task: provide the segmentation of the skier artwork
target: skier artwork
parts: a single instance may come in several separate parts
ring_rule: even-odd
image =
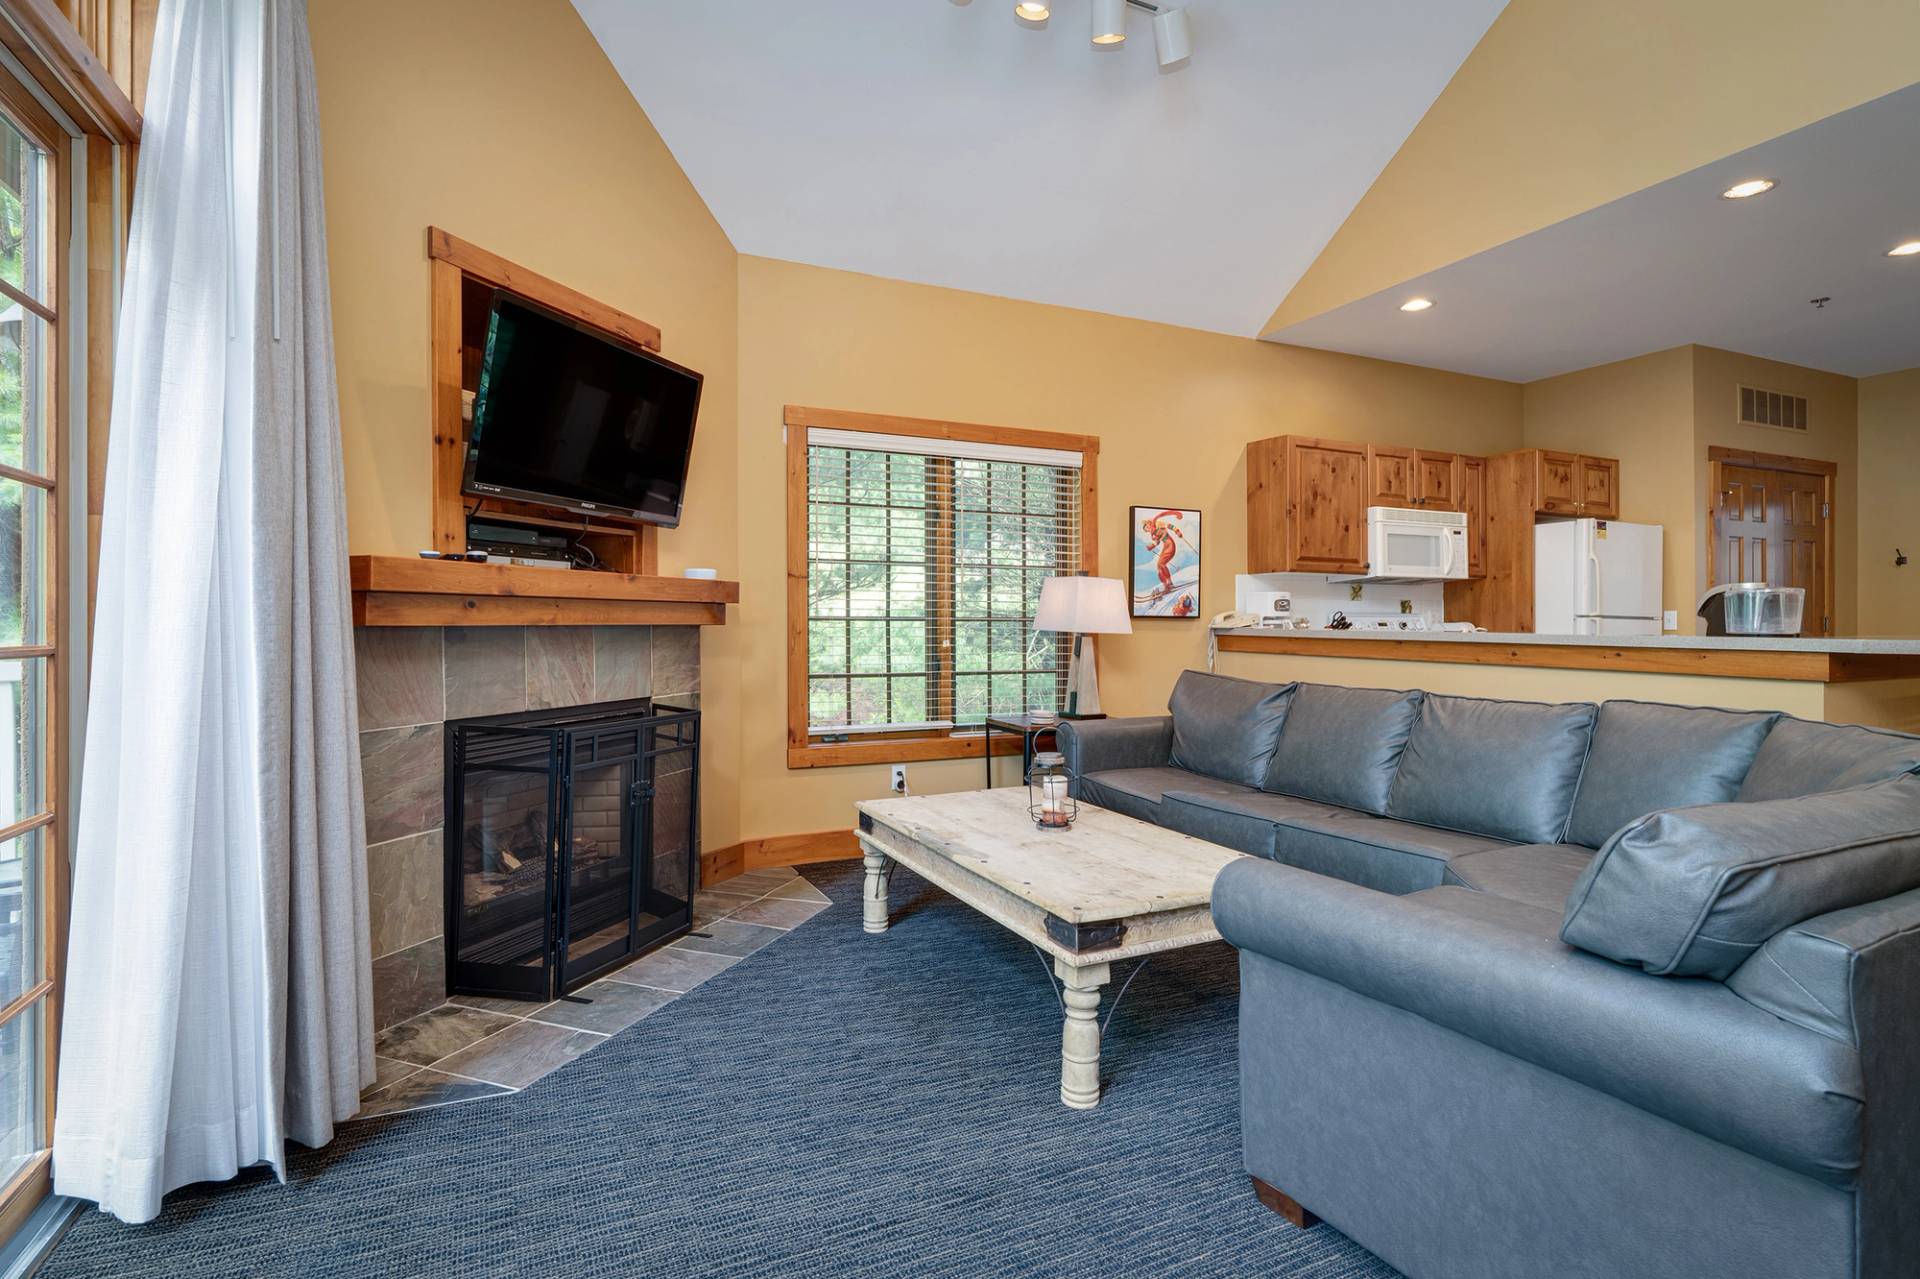
[[[1131,508],[1133,534],[1131,615],[1138,617],[1192,618],[1200,613],[1200,510],[1135,506]]]

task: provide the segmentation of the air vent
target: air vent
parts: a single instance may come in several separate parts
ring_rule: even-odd
[[[1809,429],[1808,401],[1805,397],[1743,385],[1738,385],[1738,424],[1768,427],[1804,432]]]

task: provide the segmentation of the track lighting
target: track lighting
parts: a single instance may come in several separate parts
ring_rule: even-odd
[[[1162,70],[1171,70],[1187,65],[1191,58],[1191,35],[1186,11],[1181,8],[1164,8],[1157,13],[1153,21],[1156,52]]]
[[[1127,41],[1126,18],[1128,8],[1141,9],[1153,15],[1154,42],[1160,68],[1164,71],[1176,70],[1189,64],[1192,52],[1191,33],[1187,14],[1183,8],[1163,6],[1150,0],[1090,0],[1090,41],[1097,48],[1107,49],[1122,45]],[[1014,15],[1021,25],[1037,29],[1045,26],[1051,16],[1052,0],[1019,0],[1014,6]]]

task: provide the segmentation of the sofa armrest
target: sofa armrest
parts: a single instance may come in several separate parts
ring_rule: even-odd
[[[1465,888],[1442,887],[1398,897],[1258,858],[1227,865],[1214,884],[1212,907],[1217,927],[1246,956],[1262,956],[1402,1010],[1785,1167],[1837,1184],[1849,1184],[1860,1168],[1861,1058],[1851,1047],[1764,1013],[1716,980],[1660,977],[1569,947],[1557,939],[1558,915]],[[1242,1006],[1243,1032],[1263,1010]]]
[[[1113,769],[1161,767],[1170,762],[1173,731],[1171,715],[1164,716],[1086,720],[1063,720],[1055,732],[1071,776],[1077,779],[1088,774]]]
[[[1778,933],[1728,978],[1728,987],[1768,1013],[1858,1047],[1862,1065],[1868,1139],[1861,1177],[1862,1274],[1902,1274],[1920,1252],[1920,1217],[1911,1207],[1920,1197],[1920,1101],[1913,1096],[1912,1081],[1920,1076],[1920,1027],[1912,1013],[1920,1004],[1920,889],[1820,916]]]

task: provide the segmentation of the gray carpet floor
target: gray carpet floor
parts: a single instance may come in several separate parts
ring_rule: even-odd
[[[53,1279],[99,1276],[569,1276],[825,1279],[925,1276],[1144,1279],[1172,1276],[1392,1279],[1395,1271],[1326,1225],[1302,1233],[1256,1203],[1238,1160],[1235,954],[1222,943],[1159,956],[1132,987],[1111,1026],[1102,1059],[1107,1091],[1097,1110],[1076,1113],[1058,1103],[1059,1007],[1033,950],[903,869],[893,878],[893,928],[881,937],[861,932],[858,864],[840,863],[807,872],[835,903],[812,920],[564,1069],[509,1097],[353,1124],[328,1148],[297,1153],[287,1186],[256,1170],[231,1183],[176,1191],[155,1223],[132,1228],[90,1211],[73,1227],[42,1273]]]

